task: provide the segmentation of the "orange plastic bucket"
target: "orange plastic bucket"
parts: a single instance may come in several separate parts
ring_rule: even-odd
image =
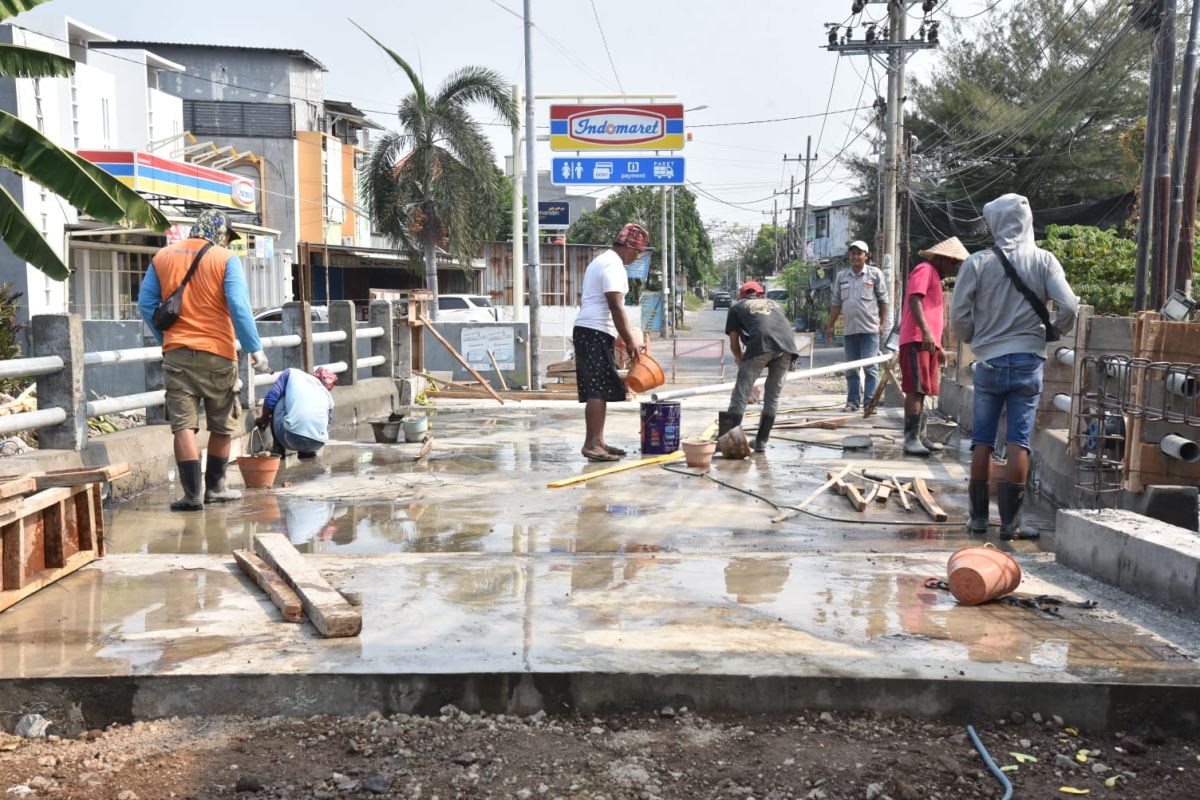
[[[1001,597],[1015,591],[1022,578],[1021,569],[1015,560],[1008,554],[990,545],[964,547],[957,550],[950,556],[947,566],[948,581],[951,592],[958,601],[965,605],[978,605]]]
[[[631,367],[626,378],[626,383],[629,389],[638,394],[644,393],[665,384],[665,373],[657,361],[647,353],[639,353],[637,362]]]

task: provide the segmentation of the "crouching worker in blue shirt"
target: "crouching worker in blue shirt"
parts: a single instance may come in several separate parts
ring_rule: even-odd
[[[313,458],[328,440],[332,424],[334,404],[330,389],[339,382],[336,374],[321,366],[312,375],[294,368],[285,369],[263,399],[263,412],[255,422],[260,431],[270,426],[273,434],[272,453],[283,457],[289,450],[298,452],[301,458]]]

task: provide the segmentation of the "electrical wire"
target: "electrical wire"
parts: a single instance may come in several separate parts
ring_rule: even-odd
[[[596,5],[595,0],[590,0],[591,6],[596,24],[602,39],[606,54],[615,79],[622,94],[624,94],[624,89],[618,74],[604,29],[601,23]]]

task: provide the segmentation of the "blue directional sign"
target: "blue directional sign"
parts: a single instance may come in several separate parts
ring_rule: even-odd
[[[685,159],[681,157],[633,157],[621,155],[601,158],[594,157],[554,158],[552,165],[552,182],[556,185],[683,185],[685,173]]]

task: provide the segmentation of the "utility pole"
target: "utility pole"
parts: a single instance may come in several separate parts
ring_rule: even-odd
[[[1180,235],[1175,264],[1175,281],[1172,288],[1180,290],[1190,296],[1192,287],[1198,193],[1200,189],[1200,97],[1194,97],[1192,104],[1192,118],[1189,133],[1186,172],[1184,180]],[[1200,94],[1200,83],[1195,91]]]
[[[1193,2],[1187,44],[1180,84],[1177,124],[1171,175],[1173,193],[1169,219],[1168,274],[1163,294],[1165,298],[1178,288],[1178,273],[1183,268],[1179,260],[1182,216],[1184,208],[1184,170],[1187,160],[1197,67],[1197,49],[1200,42],[1200,15],[1195,0]],[[1194,203],[1189,227],[1194,230]]]
[[[1166,301],[1170,254],[1169,249],[1171,238],[1169,227],[1172,187],[1170,129],[1175,55],[1176,15],[1176,0],[1162,0],[1163,13],[1160,30],[1160,37],[1162,41],[1162,59],[1159,77],[1161,84],[1159,95],[1158,125],[1153,226],[1153,264],[1151,302],[1154,309],[1160,308]]]
[[[676,245],[675,230],[676,226],[675,205],[675,189],[673,185],[670,189],[670,234],[669,238],[670,252],[670,270],[672,282],[676,294],[679,294],[679,283],[677,271]],[[674,336],[676,321],[676,310],[674,300],[670,307],[670,313],[667,319],[672,339]]]
[[[539,327],[541,298],[539,261],[540,257],[537,174],[535,152],[535,102],[533,86],[531,0],[524,0],[525,97],[526,196],[527,200],[529,320],[529,342],[530,366],[529,385],[532,390],[542,389],[540,355],[541,336]]]
[[[928,16],[936,4],[927,0],[855,0],[855,7],[859,10],[867,4],[888,4],[888,24],[881,33],[875,23],[867,23],[863,39],[854,39],[854,28],[847,27],[843,36],[841,24],[827,23],[828,50],[847,55],[868,55],[887,70],[888,90],[885,108],[885,143],[882,176],[882,207],[880,225],[882,229],[881,266],[886,276],[892,270],[899,274],[898,256],[897,189],[903,159],[902,148],[904,125],[904,79],[905,65],[912,51],[937,48],[939,44],[939,22]],[[907,34],[908,8],[920,4],[926,15],[916,37],[909,38]],[[899,309],[898,282],[893,275],[892,283],[893,299],[892,308]]]
[[[787,162],[804,162],[803,212],[798,227],[798,236],[789,236],[791,254],[799,251],[799,258],[803,261],[807,262],[807,220],[809,191],[811,172],[811,164],[816,158],[811,151],[811,135],[806,138],[806,154],[802,157],[789,158],[785,153],[783,160]],[[789,232],[796,226],[790,224],[794,214],[794,203],[789,192]],[[795,182],[793,176],[792,185],[793,191]]]
[[[518,124],[512,132],[512,287],[513,321],[518,323],[524,321],[525,313],[525,280],[523,242],[524,231],[523,224],[523,173],[521,156],[522,136],[521,128]],[[512,91],[514,106],[519,108],[522,101],[521,90],[519,84],[513,84]]]
[[[668,214],[667,206],[666,190],[664,186],[660,189],[661,209],[661,217],[660,236],[662,240],[660,248],[662,290],[663,338],[669,338],[669,330],[668,317],[671,300],[671,287],[667,241]]]
[[[774,245],[774,273],[778,273],[780,264],[780,259],[778,233],[778,201],[777,198],[773,200],[772,225],[772,238]]]
[[[1139,203],[1139,224],[1136,241],[1134,311],[1147,310],[1147,289],[1149,281],[1150,243],[1154,202],[1156,153],[1158,144],[1159,120],[1162,62],[1162,33],[1160,21],[1164,0],[1149,0],[1133,7],[1135,22],[1141,29],[1157,31],[1151,46],[1151,64]]]

